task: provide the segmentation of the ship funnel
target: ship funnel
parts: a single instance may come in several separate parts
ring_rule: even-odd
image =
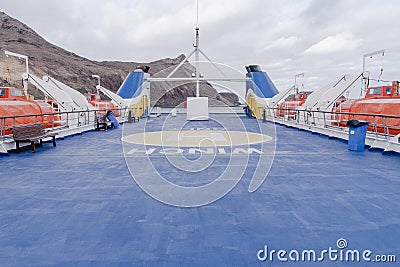
[[[145,79],[149,77],[148,71],[149,69],[148,65],[143,67],[140,67],[129,73],[122,84],[116,94],[125,99],[131,99],[139,95],[140,95]]]
[[[258,65],[250,65],[245,67],[247,71],[246,77],[251,79],[246,81],[246,95],[249,89],[253,90],[254,94],[261,98],[271,98],[277,94],[278,94],[278,91],[276,87],[266,72],[263,72],[260,66]]]

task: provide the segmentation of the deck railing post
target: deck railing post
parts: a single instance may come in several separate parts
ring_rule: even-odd
[[[263,122],[266,122],[266,108],[263,108]]]
[[[313,120],[313,124],[316,125],[315,118],[315,111],[312,111]]]
[[[2,118],[0,122],[1,124],[1,134],[2,140],[4,140],[5,132],[5,117],[4,119]]]
[[[388,119],[389,118],[385,117],[385,130],[387,135],[389,135],[389,132]]]

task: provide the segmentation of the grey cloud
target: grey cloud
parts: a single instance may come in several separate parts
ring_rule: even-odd
[[[297,72],[305,72],[304,84],[311,89],[317,89],[346,73],[353,73],[361,71],[362,54],[380,49],[388,49],[384,61],[384,72],[383,76],[386,80],[399,79],[398,75],[400,51],[397,41],[400,31],[397,26],[400,6],[396,0],[380,1],[310,0],[294,1],[287,0],[279,1],[266,0],[232,1],[226,0],[222,1],[200,0],[201,49],[211,58],[218,62],[227,64],[244,71],[243,66],[249,64],[260,64],[271,76],[280,90],[290,87]],[[27,24],[51,42],[80,55],[98,60],[149,61],[190,52],[193,48],[196,1],[179,0],[175,1],[159,0],[118,1],[106,0],[101,1],[87,0],[60,1],[42,0],[31,1],[13,0],[2,3],[2,10]],[[372,74],[380,70],[381,58],[376,57],[367,62]]]

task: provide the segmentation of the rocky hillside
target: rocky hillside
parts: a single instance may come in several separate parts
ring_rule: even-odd
[[[83,93],[95,91],[96,80],[90,77],[93,74],[101,75],[101,85],[116,92],[129,72],[133,70],[139,65],[150,65],[150,74],[156,77],[165,77],[178,64],[182,61],[185,55],[180,55],[176,58],[161,59],[153,62],[142,62],[92,61],[56,46],[50,43],[40,36],[33,29],[0,11],[0,81],[4,83],[8,82],[14,86],[21,87],[21,75],[25,70],[25,62],[14,57],[6,57],[3,51],[7,50],[29,56],[29,72],[39,77],[49,75]],[[183,102],[186,97],[195,95],[195,84],[164,83],[152,83],[151,102],[164,106],[174,106]],[[238,98],[233,95],[218,94],[216,90],[208,83],[201,83],[201,95],[210,97],[210,104],[215,105],[226,104],[232,106],[238,104]],[[180,77],[190,77],[194,67],[186,62],[176,75]],[[41,93],[30,85],[30,92],[37,98],[43,98]]]

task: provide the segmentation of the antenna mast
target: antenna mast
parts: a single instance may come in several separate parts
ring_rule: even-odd
[[[198,25],[199,21],[199,5],[198,0],[197,1],[197,16],[195,32],[195,42],[194,46],[195,50],[195,58],[196,78],[196,97],[199,97],[200,84],[199,77],[199,30],[200,30]]]
[[[207,59],[207,61],[213,65],[223,76],[225,76],[224,72],[199,48],[200,38],[199,34],[199,30],[200,30],[198,25],[199,21],[199,5],[197,0],[196,21],[195,36],[195,40],[193,44],[194,49],[190,52],[188,56],[185,56],[183,60],[177,65],[173,71],[168,74],[166,78],[161,78],[161,80],[165,81],[175,80],[180,78],[174,78],[172,77],[183,64],[190,58],[194,55],[195,57],[195,73],[192,74],[192,79],[189,81],[196,81],[196,97],[199,97],[200,81],[204,75],[199,72],[199,62],[200,54]],[[153,81],[160,80],[156,78],[150,78],[149,80]],[[228,80],[234,80],[233,78]]]
[[[197,16],[196,23],[196,27],[198,27],[199,21],[199,4],[198,0],[197,1]]]

